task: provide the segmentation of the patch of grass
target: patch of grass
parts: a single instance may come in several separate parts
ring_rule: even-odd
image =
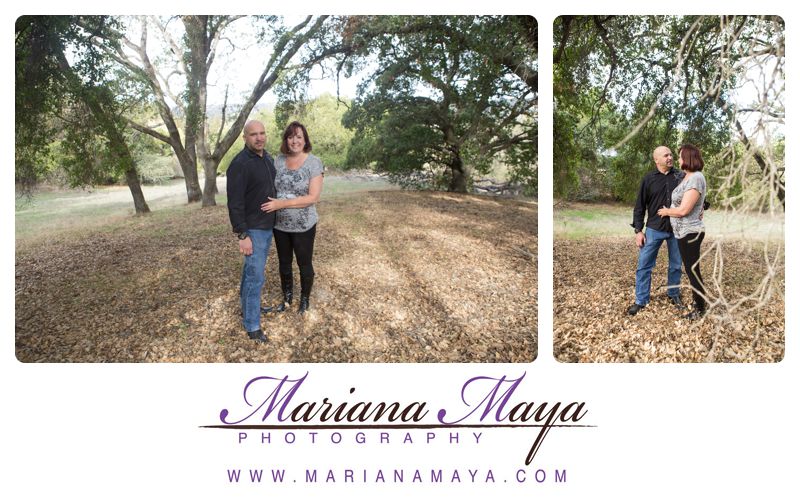
[[[633,207],[620,204],[599,204],[572,203],[559,205],[554,208],[554,236],[569,239],[582,239],[592,237],[633,237],[634,232],[631,226]],[[782,240],[784,236],[784,216],[771,216],[759,213],[737,213],[715,210],[713,207],[704,214],[707,233],[716,236],[724,236],[731,239],[760,240]]]
[[[40,190],[31,197],[19,196],[15,199],[15,237],[19,247],[36,240],[78,237],[87,230],[114,233],[119,229],[131,229],[125,222],[135,216],[130,190],[124,186],[82,189]],[[164,222],[174,212],[186,214],[185,209],[200,209],[199,203],[187,205],[184,179],[176,179],[157,185],[142,186],[145,198],[151,210],[147,217],[158,222]],[[325,180],[323,199],[362,192],[398,189],[384,179],[371,178],[367,179],[345,175],[329,175]],[[215,198],[218,206],[224,207],[228,204],[225,189],[225,177],[218,178],[219,193]],[[169,234],[170,228],[151,229],[153,236],[162,237]]]
[[[583,219],[586,220],[595,220],[599,217],[597,213],[594,213],[589,211],[571,210],[563,212],[563,216],[570,218],[570,217]]]
[[[554,210],[554,231],[556,235],[572,239],[594,236],[620,236],[632,233],[630,226],[632,215],[630,209],[626,209],[621,206],[594,204],[596,205],[587,204],[571,206],[567,208]]]
[[[400,188],[392,184],[387,180],[383,179],[357,180],[352,179],[346,176],[332,176],[326,175],[323,188],[323,197],[328,196],[333,196],[358,192],[389,190],[396,190]]]
[[[15,227],[15,234],[17,241],[35,238],[45,232],[52,234],[72,233],[84,230],[88,228],[101,229],[132,215],[133,209],[127,210],[118,204],[109,206],[88,206],[84,207],[49,211],[44,207],[16,214]]]

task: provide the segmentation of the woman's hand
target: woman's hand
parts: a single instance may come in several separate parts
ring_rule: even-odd
[[[657,214],[662,217],[670,217],[681,218],[687,216],[693,209],[700,197],[699,191],[693,188],[691,188],[684,193],[678,207],[674,208],[669,208],[663,207],[657,211]]]
[[[285,208],[285,201],[283,200],[268,197],[269,200],[261,205],[261,210],[267,212],[273,212]]]

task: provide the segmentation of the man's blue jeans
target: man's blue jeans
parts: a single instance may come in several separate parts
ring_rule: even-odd
[[[636,291],[635,303],[644,306],[650,302],[651,278],[652,271],[655,265],[659,249],[665,240],[667,244],[669,261],[667,281],[667,296],[676,297],[680,295],[681,258],[677,241],[672,232],[661,232],[647,227],[645,235],[646,239],[644,246],[640,249],[636,274]]]
[[[253,246],[253,251],[251,255],[245,257],[240,286],[240,302],[243,319],[243,326],[247,332],[252,332],[260,329],[261,311],[261,294],[265,281],[265,269],[269,250],[272,238],[272,230],[264,230],[248,229],[248,233]]]

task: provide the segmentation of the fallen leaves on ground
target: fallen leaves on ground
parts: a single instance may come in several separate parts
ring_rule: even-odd
[[[535,203],[470,195],[388,191],[332,197],[321,202],[314,260],[316,275],[309,313],[298,316],[296,300],[291,311],[262,315],[262,326],[271,341],[263,346],[249,340],[240,325],[238,292],[242,260],[230,228],[225,207],[184,206],[175,211],[128,219],[112,229],[94,230],[79,236],[44,237],[18,244],[16,259],[16,355],[22,362],[531,362],[536,354],[536,293],[537,213]],[[277,304],[280,299],[275,249],[270,250],[263,305]]]
[[[667,248],[662,246],[652,277],[651,302],[635,316],[627,315],[626,310],[634,301],[635,272],[638,254],[631,238],[597,238],[574,240],[556,238],[554,246],[554,355],[561,362],[778,362],[784,357],[784,276],[783,257],[775,269],[777,291],[757,307],[749,301],[732,313],[723,313],[725,307],[717,305],[703,320],[691,321],[682,318],[686,311],[681,312],[666,298]],[[715,269],[713,263],[720,249],[716,247],[702,259],[701,267],[707,286],[716,275],[729,305],[757,292],[767,271],[763,252],[752,244],[741,242],[726,242],[720,245],[725,264]],[[682,291],[683,303],[691,303],[691,290],[686,286]],[[681,284],[689,285],[684,274]],[[709,292],[717,296],[712,287]]]

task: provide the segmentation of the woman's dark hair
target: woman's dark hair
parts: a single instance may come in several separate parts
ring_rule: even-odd
[[[704,164],[700,150],[695,146],[691,144],[685,144],[679,147],[679,156],[682,161],[681,169],[692,172],[702,171]]]
[[[283,134],[282,140],[280,148],[280,152],[284,154],[289,154],[288,142],[288,138],[296,134],[296,130],[298,129],[302,130],[305,142],[303,150],[305,152],[310,152],[312,148],[308,133],[304,125],[297,121],[293,121],[288,125]]]

